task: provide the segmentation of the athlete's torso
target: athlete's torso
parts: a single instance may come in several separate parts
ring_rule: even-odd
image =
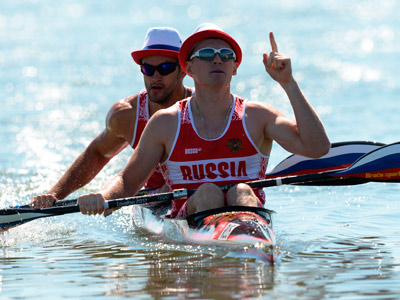
[[[175,140],[167,160],[161,164],[161,169],[167,184],[171,189],[185,188],[194,189],[206,182],[211,182],[218,185],[221,185],[264,179],[269,157],[261,153],[251,139],[245,124],[245,109],[247,100],[239,97],[234,97],[233,109],[231,110],[225,130],[220,137],[213,139],[204,139],[198,133],[193,122],[193,118],[190,106],[190,98],[177,102],[179,122]],[[255,190],[260,199],[264,202],[264,195],[262,190]]]

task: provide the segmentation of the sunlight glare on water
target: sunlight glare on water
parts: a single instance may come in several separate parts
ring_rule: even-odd
[[[143,76],[129,54],[142,47],[144,35],[150,26],[175,26],[185,40],[203,21],[216,23],[237,39],[243,51],[243,60],[231,85],[232,92],[254,101],[268,102],[290,117],[294,117],[290,103],[281,87],[269,78],[262,63],[262,53],[271,51],[268,32],[274,32],[279,51],[291,57],[294,77],[320,116],[332,142],[349,141],[373,141],[391,143],[399,140],[398,116],[400,88],[400,69],[399,2],[394,0],[340,1],[295,0],[246,2],[235,0],[228,3],[205,0],[196,4],[187,0],[159,1],[80,1],[4,0],[0,5],[0,208],[30,203],[32,196],[47,192],[91,141],[104,129],[106,114],[114,102],[139,92],[143,87]],[[207,246],[186,245],[156,240],[133,227],[130,208],[124,208],[107,218],[73,214],[36,220],[0,233],[0,299],[119,299],[123,298],[148,299],[397,299],[400,292],[399,183],[369,183],[355,186],[284,186],[266,189],[268,208],[276,211],[273,222],[282,256],[281,262],[274,266],[247,258],[230,256],[225,249]],[[97,191],[126,165],[132,150],[126,149],[111,161],[90,184],[68,197],[75,198],[80,194]],[[268,171],[290,154],[274,143]],[[193,80],[187,76],[183,82],[193,87]]]

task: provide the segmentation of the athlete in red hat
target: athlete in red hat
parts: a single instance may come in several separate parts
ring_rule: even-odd
[[[111,159],[127,146],[136,147],[146,124],[151,116],[160,109],[168,107],[177,101],[191,95],[192,90],[182,84],[185,74],[179,66],[178,55],[182,43],[180,35],[176,29],[167,27],[157,27],[148,29],[145,39],[143,49],[131,52],[132,57],[139,66],[144,78],[145,89],[134,95],[125,98],[114,103],[107,114],[105,128],[78,157],[75,161],[53,187],[46,194],[33,197],[31,206],[42,208],[52,206],[56,200],[62,199],[71,193],[90,182]],[[159,170],[155,170],[154,174],[149,179],[145,185],[148,188],[158,188],[164,185],[163,177]]]
[[[263,206],[265,201],[263,191],[252,188],[243,182],[264,179],[273,140],[292,153],[310,157],[320,157],[329,151],[330,143],[323,126],[317,115],[302,93],[292,74],[290,58],[279,53],[274,37],[271,32],[270,37],[272,53],[263,55],[263,63],[268,74],[281,85],[286,93],[293,108],[295,120],[291,120],[267,103],[251,102],[244,98],[231,94],[230,87],[232,76],[236,75],[242,56],[240,47],[232,37],[213,24],[206,23],[199,26],[193,35],[187,38],[180,49],[179,62],[181,67],[194,80],[196,92],[192,97],[183,100],[171,107],[157,112],[147,126],[138,147],[123,171],[113,179],[109,183],[100,193],[80,196],[78,201],[82,214],[103,213],[105,199],[115,199],[134,195],[138,190],[156,165],[160,163],[167,184],[171,189],[188,188],[198,190],[188,199],[174,201],[170,217],[179,217],[205,210],[229,205],[254,206]],[[225,195],[218,185],[235,184]],[[111,212],[107,210],[103,215],[107,215]]]

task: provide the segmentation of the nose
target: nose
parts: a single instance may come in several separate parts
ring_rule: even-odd
[[[152,77],[154,78],[152,79],[158,79],[164,77],[157,71],[159,70],[156,70]]]
[[[213,63],[222,63],[222,61],[221,57],[219,53],[218,53],[214,56]]]

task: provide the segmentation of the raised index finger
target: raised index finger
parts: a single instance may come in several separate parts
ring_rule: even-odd
[[[278,52],[278,48],[276,43],[275,40],[273,33],[274,32],[270,32],[269,37],[270,37],[270,41],[272,50],[272,52]]]

